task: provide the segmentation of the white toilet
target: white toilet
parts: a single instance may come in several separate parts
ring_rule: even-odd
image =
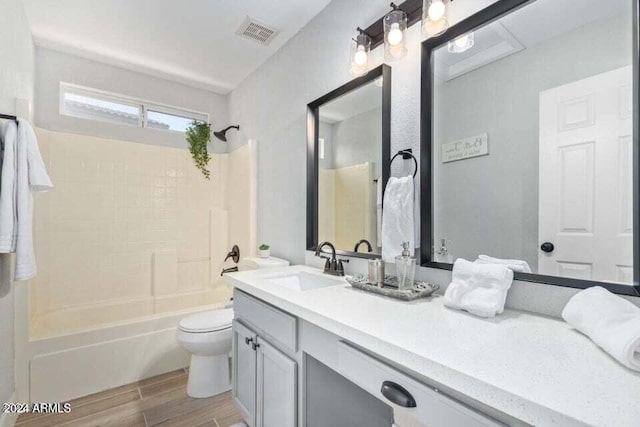
[[[207,398],[228,391],[231,387],[229,355],[232,349],[232,331],[233,309],[229,308],[194,314],[184,318],[179,323],[176,341],[192,354],[187,387],[187,395],[196,398]],[[284,267],[289,265],[288,261],[272,257],[266,258],[253,258],[249,257],[239,261],[239,271]]]
[[[187,387],[187,395],[196,398],[207,398],[228,391],[231,385],[229,355],[232,349],[232,331],[233,309],[229,308],[194,314],[184,318],[179,323],[177,335],[177,341],[192,354]]]

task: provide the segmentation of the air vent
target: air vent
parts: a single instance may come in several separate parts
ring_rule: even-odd
[[[279,31],[264,24],[248,16],[247,16],[240,27],[236,32],[237,35],[249,39],[262,45],[267,45],[278,35]]]

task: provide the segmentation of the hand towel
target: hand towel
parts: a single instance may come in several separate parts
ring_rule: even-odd
[[[601,287],[592,287],[578,293],[569,300],[562,313],[563,319],[576,329],[586,335],[596,344],[625,366],[636,371],[640,371],[640,308],[622,298],[615,295]]]
[[[454,265],[451,283],[445,291],[444,300],[445,306],[466,311],[478,316],[488,318],[503,313],[507,295],[513,280],[513,271],[505,266],[493,264],[483,264],[473,263],[463,259],[457,259]]]
[[[43,162],[35,134],[28,121],[18,118],[18,129],[16,159],[16,205],[17,217],[16,260],[15,281],[31,280],[36,274],[36,267],[33,246],[33,232],[32,228],[33,218],[33,199],[32,192],[44,192],[53,187]]]
[[[382,257],[385,262],[395,262],[395,257],[402,253],[402,242],[410,242],[410,247],[415,248],[414,223],[414,181],[412,176],[399,178],[393,177],[389,178],[384,195],[384,206],[382,216],[382,234],[381,238],[382,246]]]
[[[485,264],[499,264],[504,265],[509,268],[515,272],[532,273],[529,265],[526,261],[522,260],[510,259],[503,259],[491,257],[487,255],[479,255],[478,259],[474,262]]]
[[[14,252],[16,248],[16,204],[16,158],[17,126],[14,121],[5,121],[0,128],[0,141],[3,154],[2,168],[0,176],[0,253],[7,253]]]

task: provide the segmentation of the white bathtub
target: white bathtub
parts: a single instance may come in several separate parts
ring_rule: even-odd
[[[28,301],[27,286],[17,286],[16,291],[16,368],[18,400],[22,402],[61,402],[123,385],[163,373],[188,366],[190,355],[177,344],[175,337],[177,324],[182,317],[191,313],[224,308],[228,303],[212,304],[168,313],[156,314],[118,322],[88,327],[64,334],[42,338],[22,339],[29,336]]]

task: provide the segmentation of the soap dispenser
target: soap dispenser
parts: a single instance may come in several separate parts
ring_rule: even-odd
[[[396,270],[398,277],[398,286],[400,290],[412,289],[414,285],[414,281],[416,262],[416,258],[411,254],[409,242],[403,242],[402,245],[403,250],[401,255],[395,258],[396,266]]]

